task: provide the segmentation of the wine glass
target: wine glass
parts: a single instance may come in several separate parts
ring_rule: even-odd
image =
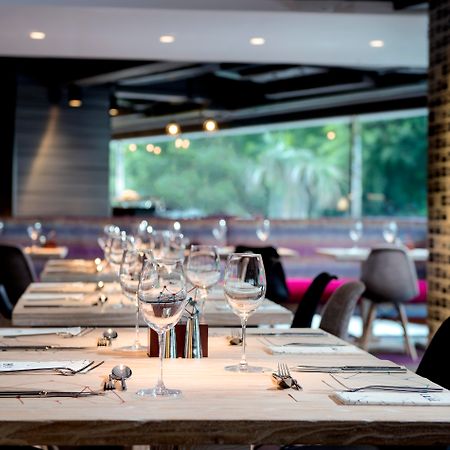
[[[117,235],[113,234],[108,238],[107,243],[105,249],[105,257],[108,263],[113,270],[116,274],[119,280],[120,268],[122,261],[124,251],[127,250],[134,249],[135,248],[133,236],[127,236],[126,232],[122,231]],[[122,308],[124,305],[120,297],[120,302],[114,305],[115,308]]]
[[[39,242],[42,232],[42,226],[40,222],[36,222],[31,225],[27,227],[27,232],[29,237],[30,237],[33,246],[38,244],[37,243]]]
[[[270,233],[270,220],[268,219],[265,219],[258,221],[256,231],[257,236],[260,241],[264,242],[268,240]]]
[[[129,249],[124,250],[119,273],[119,281],[123,294],[129,299],[135,303],[136,309],[135,334],[135,341],[133,345],[127,349],[134,351],[144,350],[147,347],[140,345],[139,334],[139,304],[137,296],[139,280],[144,261],[148,259],[152,259],[151,251],[148,251],[129,248]]]
[[[212,233],[215,238],[219,243],[221,245],[226,245],[227,235],[227,223],[225,219],[220,219],[216,227],[213,228]]]
[[[184,235],[182,233],[170,232],[168,234],[167,245],[163,252],[162,259],[167,263],[179,261],[184,261],[185,255],[185,251],[186,247]]]
[[[159,260],[163,258],[167,248],[169,244],[169,240],[170,230],[156,230],[151,232],[150,243],[150,247],[153,252],[153,255],[156,260]]]
[[[241,320],[242,330],[242,356],[239,364],[225,367],[225,370],[243,372],[260,372],[264,370],[262,367],[249,366],[246,359],[246,325],[249,317],[262,303],[265,297],[266,287],[266,279],[264,267],[261,255],[250,253],[234,253],[228,256],[225,270],[224,283],[224,288],[225,298],[235,314],[239,316]]]
[[[397,223],[394,221],[389,221],[383,225],[383,232],[382,230],[384,240],[388,243],[393,244],[396,240],[398,229]]]
[[[187,302],[186,280],[181,261],[178,261],[168,269],[166,265],[160,261],[147,259],[144,263],[139,281],[138,290],[138,298],[141,314],[147,324],[151,328],[158,334],[159,342],[160,374],[156,386],[150,389],[142,389],[136,393],[141,396],[164,397],[178,397],[182,391],[166,388],[163,381],[163,362],[165,351],[165,335],[167,331],[174,327],[181,317]]]
[[[358,243],[362,237],[363,233],[363,225],[362,221],[358,220],[359,221],[355,221],[349,231],[349,236],[353,243],[353,248],[357,248]]]
[[[191,245],[190,251],[186,266],[186,274],[189,280],[196,288],[195,300],[199,303],[197,299],[197,292],[200,288],[204,291],[204,295],[201,295],[201,299],[199,307],[200,313],[202,313],[205,300],[207,296],[207,290],[216,284],[220,278],[220,260],[217,247],[209,245]]]

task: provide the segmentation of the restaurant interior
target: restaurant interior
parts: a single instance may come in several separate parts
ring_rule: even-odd
[[[136,450],[190,448],[258,449],[424,447],[450,447],[450,373],[447,362],[450,339],[450,225],[449,204],[450,10],[450,0],[239,0],[0,0],[0,83],[2,87],[0,179],[0,404],[0,447],[32,446],[47,449],[101,446]]]

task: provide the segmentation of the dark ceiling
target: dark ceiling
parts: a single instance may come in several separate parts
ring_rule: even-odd
[[[162,134],[168,121],[177,121],[185,132],[201,130],[201,125],[205,118],[215,118],[221,128],[262,124],[303,119],[426,106],[427,80],[426,69],[413,69],[402,67],[390,68],[330,67],[301,65],[168,62],[27,58],[0,58],[0,70],[7,69],[20,77],[30,78],[48,87],[50,91],[67,89],[69,85],[74,84],[87,91],[93,88],[101,87],[110,89],[112,101],[117,103],[119,115],[113,118],[113,134],[117,137]],[[407,0],[391,2],[394,9],[425,7],[427,2]]]

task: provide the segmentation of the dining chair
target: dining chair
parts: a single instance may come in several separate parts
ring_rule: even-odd
[[[311,327],[313,317],[317,309],[318,305],[325,290],[330,281],[338,277],[327,272],[321,272],[314,278],[303,295],[300,302],[297,307],[291,327],[296,328],[307,328]]]
[[[0,285],[3,285],[6,295],[0,297],[0,299],[9,299],[9,307],[6,301],[3,306],[2,311],[9,320],[11,317],[11,305],[14,306],[29,284],[37,280],[33,264],[29,256],[24,253],[20,246],[5,244],[0,244]]]
[[[442,323],[432,338],[426,350],[416,371],[417,374],[434,382],[447,389],[450,389],[450,366],[448,363],[448,349],[450,341],[450,316]]]
[[[287,286],[285,273],[282,265],[280,256],[275,248],[270,246],[264,247],[254,247],[242,245],[238,245],[234,248],[236,253],[253,252],[251,253],[261,254],[265,270],[267,284],[266,297],[277,303],[287,302],[289,297],[289,291]]]
[[[322,317],[319,327],[325,331],[338,337],[345,340],[348,338],[348,330],[349,324],[357,303],[365,289],[364,283],[357,281],[352,281],[342,285],[335,290],[328,300],[326,305],[322,313]]]
[[[414,264],[405,248],[397,246],[386,246],[372,249],[366,261],[362,262],[361,273],[361,281],[367,286],[362,299],[369,302],[369,308],[364,321],[363,332],[360,344],[363,349],[367,350],[369,340],[371,335],[373,323],[376,318],[378,305],[389,304],[396,308],[404,333],[406,351],[413,360],[417,359],[416,350],[408,334],[407,327],[408,321],[404,303],[416,297],[419,293],[417,276]]]

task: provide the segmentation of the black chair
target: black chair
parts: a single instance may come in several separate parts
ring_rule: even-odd
[[[0,284],[4,287],[5,295],[0,297],[4,302],[3,306],[1,309],[6,318],[11,319],[11,309],[17,302],[30,283],[37,281],[37,279],[31,259],[26,255],[20,247],[6,244],[0,244]]]
[[[430,342],[425,352],[417,369],[416,373],[447,389],[450,389],[450,366],[448,362],[448,350],[450,342],[450,316],[442,323]]]
[[[291,327],[296,328],[307,328],[311,327],[313,317],[317,309],[318,305],[325,290],[330,281],[338,277],[325,272],[322,272],[315,277],[305,292],[296,310]]]
[[[289,293],[286,281],[285,273],[281,261],[280,257],[277,251],[274,247],[252,247],[241,245],[235,247],[235,253],[240,253],[251,252],[257,254],[261,254],[266,274],[267,286],[266,297],[277,303],[287,302],[289,297]]]

